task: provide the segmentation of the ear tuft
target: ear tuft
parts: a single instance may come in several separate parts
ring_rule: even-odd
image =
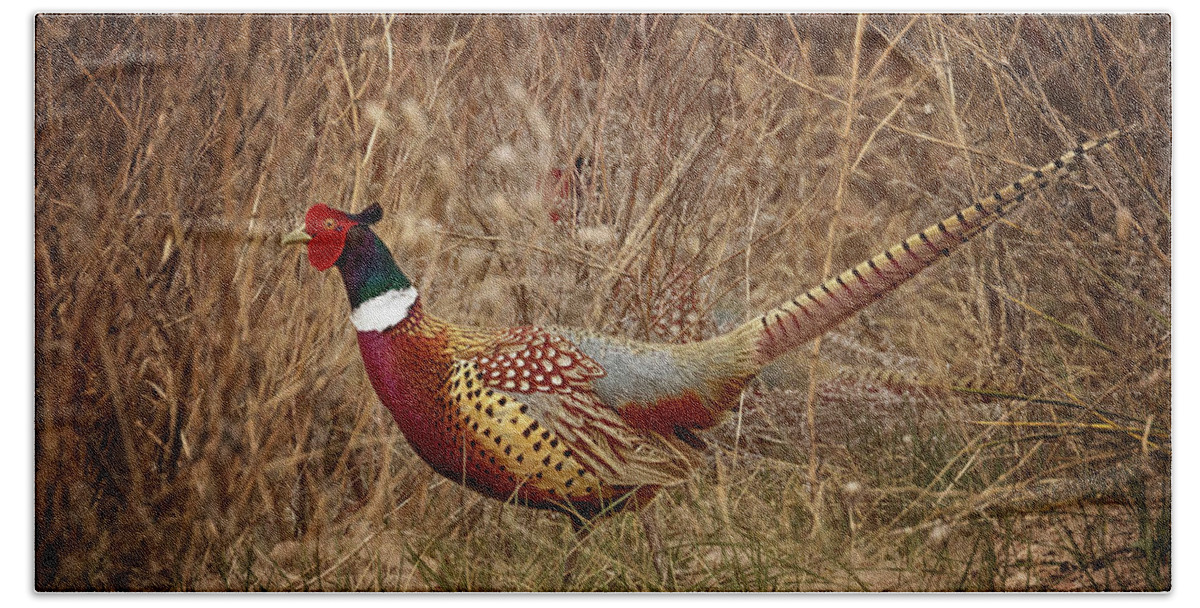
[[[379,203],[375,203],[364,210],[356,214],[347,214],[350,219],[361,224],[370,225],[374,224],[381,220],[383,216],[383,210]]]

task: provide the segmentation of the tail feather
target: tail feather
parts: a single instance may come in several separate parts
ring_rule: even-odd
[[[1102,137],[1079,145],[1038,169],[949,217],[914,234],[895,246],[822,283],[788,302],[735,329],[731,334],[746,337],[753,341],[757,363],[762,365],[824,333],[844,320],[891,291],[983,231],[1014,206],[1022,202],[1030,192],[1042,189],[1060,180],[1067,168],[1091,150],[1108,144],[1126,131],[1113,130]]]

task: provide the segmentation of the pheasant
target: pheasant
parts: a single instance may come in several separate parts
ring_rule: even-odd
[[[873,257],[724,334],[704,341],[681,344],[649,343],[610,337],[579,329],[542,327],[478,328],[452,324],[427,313],[422,298],[371,227],[384,217],[378,202],[356,214],[318,204],[307,210],[304,226],[283,237],[282,244],[306,244],[309,263],[321,272],[337,266],[351,307],[351,315],[368,380],[414,450],[438,473],[491,498],[567,514],[579,530],[597,518],[648,504],[660,488],[683,482],[700,462],[704,442],[696,433],[716,425],[738,402],[739,394],[768,362],[818,336],[886,294],[987,228],[1029,193],[1060,180],[1071,163],[1122,134],[1119,129],[1078,146],[1018,180]]]

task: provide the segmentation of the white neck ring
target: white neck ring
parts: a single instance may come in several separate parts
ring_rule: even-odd
[[[393,289],[365,301],[352,310],[350,317],[352,323],[358,331],[383,331],[392,327],[407,318],[411,307],[415,302],[418,295],[414,287],[409,287],[404,289]]]

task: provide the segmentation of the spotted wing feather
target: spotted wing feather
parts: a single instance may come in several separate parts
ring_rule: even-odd
[[[524,327],[506,330],[489,343],[489,348],[475,355],[471,360],[478,367],[485,385],[508,395],[529,407],[528,414],[551,431],[572,449],[576,458],[605,482],[612,485],[664,485],[684,480],[693,466],[692,457],[660,438],[636,431],[612,408],[600,402],[591,383],[605,375],[601,366],[581,351],[568,339],[540,328]]]

